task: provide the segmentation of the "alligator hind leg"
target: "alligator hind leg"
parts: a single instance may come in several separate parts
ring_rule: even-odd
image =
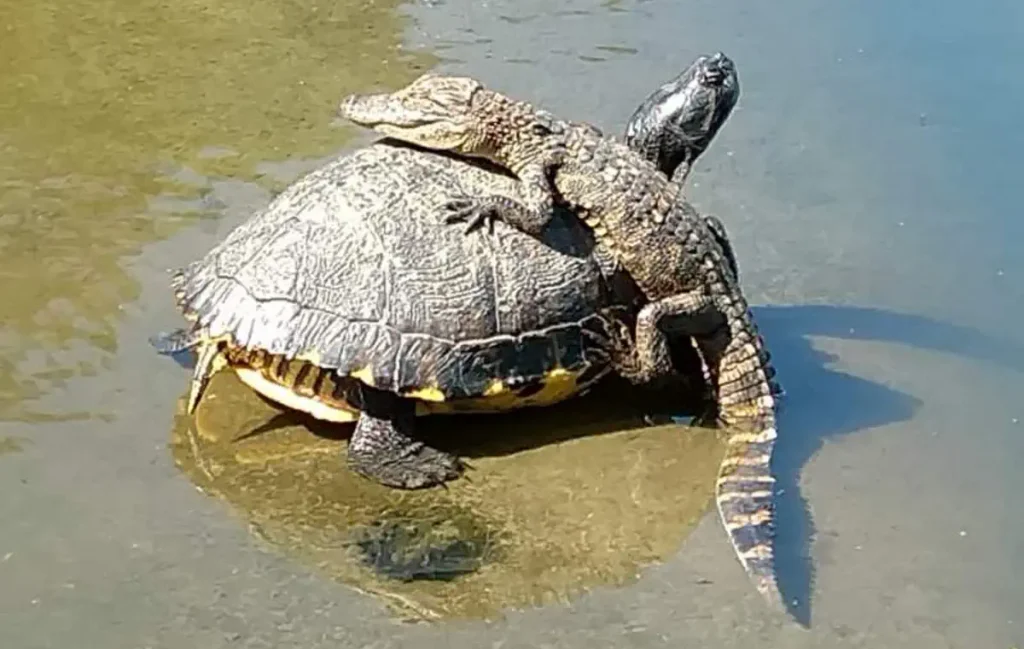
[[[678,336],[696,336],[709,334],[720,327],[721,317],[713,307],[713,301],[701,292],[695,292],[675,295],[646,305],[639,311],[635,328],[635,335],[631,335],[624,323],[616,319],[606,323],[610,331],[604,334],[586,333],[590,337],[598,339],[598,345],[608,354],[610,363],[616,372],[634,384],[643,385],[666,378],[676,372],[665,329],[669,324],[674,338]]]
[[[666,316],[676,316],[681,314],[668,312],[670,307],[682,307],[684,319],[699,315],[706,302],[687,296],[647,305],[640,313],[635,331],[621,319],[610,317],[603,320],[601,330],[584,329],[583,334],[597,345],[591,351],[608,362],[615,372],[633,384],[656,389],[682,390],[687,407],[699,409],[697,421],[713,421],[717,410],[710,375],[702,354],[688,331],[701,329],[691,319],[684,320],[681,327],[671,318],[665,321]],[[662,330],[662,325],[671,325],[669,333]]]
[[[637,317],[635,346],[638,369],[634,381],[646,383],[664,376],[673,369],[665,327],[671,319],[674,333],[690,336],[705,334],[715,330],[721,325],[721,316],[714,310],[712,300],[700,291],[694,292],[674,295],[646,305],[641,309]]]
[[[348,447],[348,464],[353,471],[387,486],[408,489],[427,488],[456,478],[461,474],[463,466],[457,457],[432,448],[413,437],[415,418],[415,403],[388,392],[362,386],[362,406],[361,413]]]

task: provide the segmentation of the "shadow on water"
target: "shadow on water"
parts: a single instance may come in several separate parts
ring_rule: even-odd
[[[773,469],[778,480],[776,560],[781,589],[788,602],[796,602],[791,611],[803,625],[810,625],[814,571],[810,556],[810,543],[815,531],[811,513],[798,484],[802,469],[827,439],[910,419],[923,402],[914,396],[828,367],[837,357],[813,348],[806,337],[811,336],[895,343],[949,353],[1024,371],[1024,348],[988,336],[977,330],[944,323],[924,317],[871,308],[821,305],[788,305],[753,308],[771,351],[787,394],[780,416],[780,433],[773,459]]]
[[[589,396],[556,406],[491,416],[428,417],[420,420],[421,434],[433,444],[471,459],[474,470],[445,489],[406,493],[373,485],[344,470],[343,447],[352,427],[333,425],[280,409],[252,393],[230,374],[215,377],[192,425],[179,416],[172,444],[178,464],[198,485],[235,505],[263,538],[350,584],[376,594],[415,617],[493,616],[509,606],[534,605],[568,597],[596,583],[626,583],[645,565],[671,556],[710,503],[714,478],[723,448],[719,437],[702,429],[678,425],[647,426],[643,414],[693,414],[692,403],[680,408],[678,391],[641,392],[615,380],[607,381]],[[773,466],[779,482],[777,560],[781,588],[798,620],[809,627],[814,574],[809,549],[815,526],[798,484],[803,467],[828,439],[912,418],[922,402],[911,395],[828,367],[837,358],[811,347],[809,335],[900,343],[1024,368],[1024,350],[1012,348],[979,332],[920,317],[858,307],[798,305],[754,309],[787,391]]]

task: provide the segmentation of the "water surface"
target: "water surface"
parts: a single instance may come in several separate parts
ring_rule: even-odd
[[[74,7],[5,3],[0,144],[3,148],[0,288],[8,299],[0,350],[0,408],[21,451],[1,454],[0,608],[18,623],[1,623],[7,646],[212,647],[232,646],[533,647],[788,646],[1012,647],[1022,645],[1024,527],[1013,494],[1020,492],[1023,351],[1019,205],[1011,175],[1022,168],[1024,9],[1008,0],[993,0],[970,12],[953,3],[780,1],[776,3],[567,0],[416,3],[397,10],[385,4],[132,5],[91,1]],[[414,75],[418,58],[393,48],[402,41],[440,58],[443,70],[473,73],[499,88],[616,131],[643,96],[702,52],[723,49],[738,62],[744,92],[738,108],[692,177],[694,202],[724,219],[737,249],[743,280],[789,393],[775,465],[781,485],[779,554],[784,593],[797,601],[810,630],[781,625],[766,616],[713,517],[707,515],[673,556],[625,587],[595,589],[573,601],[509,613],[503,621],[396,627],[381,605],[258,543],[221,502],[198,493],[173,465],[166,441],[185,372],[148,351],[145,336],[176,322],[163,269],[191,260],[268,199],[274,182],[254,183],[262,169],[285,179],[306,160],[339,149],[350,132],[327,129],[334,102],[342,90],[396,85]],[[156,209],[182,192],[203,218]]]
[[[3,330],[0,334],[0,419],[87,417],[88,412],[28,404],[73,376],[100,374],[118,348],[116,328],[123,305],[139,297],[138,281],[121,267],[124,257],[138,253],[145,242],[164,237],[202,216],[216,216],[216,206],[195,201],[178,210],[153,209],[154,196],[198,198],[194,174],[224,175],[274,183],[261,177],[259,163],[322,155],[338,150],[352,130],[332,128],[333,106],[344,90],[405,81],[430,62],[430,57],[399,48],[403,20],[395,11],[395,0],[349,4],[281,1],[188,3],[94,1],[20,3],[0,1],[0,44],[0,200],[0,293],[5,299]]]

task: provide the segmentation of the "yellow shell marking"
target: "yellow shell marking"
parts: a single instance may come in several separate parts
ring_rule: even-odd
[[[551,405],[579,394],[581,388],[577,382],[578,374],[562,368],[555,368],[544,376],[541,390],[524,397],[497,379],[487,386],[482,396],[439,403],[421,403],[416,410],[424,414],[489,413],[501,412],[526,407]],[[501,389],[497,387],[500,383]]]
[[[273,401],[323,420],[338,423],[355,421],[359,415],[358,409],[331,392],[331,382],[318,386],[295,383],[298,377],[267,374],[277,358],[260,349],[246,350],[231,346],[229,335],[216,339],[205,339],[204,344],[228,343],[226,358],[218,358],[217,369],[229,364],[242,382]],[[548,371],[541,380],[541,389],[526,396],[519,395],[528,388],[513,389],[505,382],[499,379],[492,380],[479,397],[449,401],[436,385],[427,386],[404,394],[403,397],[416,399],[416,416],[464,413],[493,413],[534,406],[544,406],[554,404],[579,394],[593,382],[583,385],[578,383],[579,373],[559,367]],[[350,372],[350,377],[373,386],[372,365]],[[318,356],[313,352],[307,352],[295,357],[310,363]],[[301,366],[293,363],[289,370],[301,371]]]
[[[304,361],[316,366],[320,366],[321,354],[315,350],[307,350],[296,355],[296,360]]]
[[[499,379],[495,379],[488,385],[483,394],[488,397],[500,394],[507,389],[504,382]]]
[[[356,421],[360,412],[355,408],[343,402],[326,403],[316,396],[307,397],[299,394],[289,388],[267,378],[258,371],[246,366],[238,365],[233,368],[240,380],[252,389],[273,401],[299,411],[304,412],[320,420],[338,423],[344,423]]]
[[[520,399],[523,406],[544,405],[550,405],[564,400],[578,394],[580,388],[577,382],[578,374],[558,366],[547,373],[543,380],[543,388],[535,394]]]
[[[375,381],[372,369],[372,365],[366,365],[368,366],[350,372],[350,376],[359,380],[371,387],[375,387]]]
[[[446,399],[444,393],[438,388],[434,386],[429,386],[406,393],[404,396],[411,398],[429,402],[445,402]]]

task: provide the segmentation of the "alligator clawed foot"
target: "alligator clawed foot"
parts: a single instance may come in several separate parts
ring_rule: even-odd
[[[494,234],[494,223],[498,218],[497,210],[491,205],[486,204],[472,198],[457,198],[449,201],[444,205],[444,209],[447,213],[444,220],[447,225],[459,222],[468,222],[465,233],[466,235],[487,224],[489,233]]]
[[[596,346],[589,351],[605,362],[609,363],[618,374],[632,383],[639,385],[649,383],[651,379],[640,362],[632,333],[626,324],[618,320],[602,322],[600,330],[583,330],[582,335]]]

